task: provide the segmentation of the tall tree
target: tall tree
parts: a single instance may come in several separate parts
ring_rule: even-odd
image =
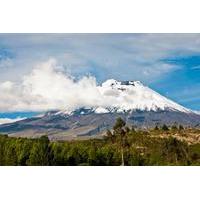
[[[121,118],[117,118],[115,125],[113,127],[113,131],[114,135],[119,135],[120,139],[121,155],[121,163],[122,161],[121,165],[124,166],[125,162],[124,164],[124,151],[125,141],[126,129],[125,131],[126,122]]]

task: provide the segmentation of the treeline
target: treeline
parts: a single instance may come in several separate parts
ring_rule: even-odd
[[[160,137],[154,137],[146,131],[136,131],[133,129],[128,128],[123,120],[118,119],[112,131],[108,131],[104,139],[97,139],[70,141],[49,141],[48,137],[44,136],[37,139],[15,138],[9,137],[6,135],[0,135],[0,165],[8,166],[12,165],[27,166],[25,165],[34,166],[71,166],[82,165],[103,166],[134,165],[138,166],[153,165],[200,165],[200,144],[189,145],[186,143],[180,141],[173,137],[164,138]],[[162,130],[153,130],[157,132]]]

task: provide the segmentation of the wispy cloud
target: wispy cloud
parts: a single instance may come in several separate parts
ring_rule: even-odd
[[[22,118],[18,117],[14,119],[8,118],[0,118],[0,124],[12,123],[13,122],[19,121],[24,119],[26,118]]]
[[[199,66],[195,66],[191,68],[194,70],[200,70],[200,65]]]
[[[200,34],[28,34],[13,34],[9,35],[5,34],[0,36],[1,44],[12,50],[15,55],[15,66],[21,74],[25,74],[29,69],[35,65],[36,61],[43,61],[51,57],[55,57],[59,63],[65,66],[70,71],[77,74],[92,73],[94,72],[93,68],[99,68],[99,77],[104,80],[110,77],[121,79],[141,79],[148,82],[155,78],[159,78],[163,75],[176,69],[175,65],[166,68],[166,64],[163,60],[168,57],[172,57],[190,55],[200,53]],[[151,73],[145,73],[145,71],[151,71]],[[10,69],[7,73],[11,73]]]

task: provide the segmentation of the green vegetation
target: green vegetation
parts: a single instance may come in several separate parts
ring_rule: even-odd
[[[200,165],[200,142],[198,142],[200,137],[200,130],[194,129],[185,129],[181,126],[174,125],[170,128],[165,125],[160,128],[157,125],[154,129],[146,131],[138,130],[127,127],[124,121],[119,118],[114,126],[112,131],[108,130],[105,137],[102,139],[78,140],[70,141],[49,141],[47,136],[36,139],[17,138],[9,137],[6,135],[0,135],[0,165],[17,165],[22,166],[26,165],[35,166],[58,166],[62,165],[66,166],[83,165],[101,166],[134,165],[138,166],[161,165]]]

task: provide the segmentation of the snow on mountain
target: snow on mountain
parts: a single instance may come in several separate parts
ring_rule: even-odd
[[[195,113],[199,115],[200,115],[200,111],[192,111]]]
[[[43,115],[7,124],[0,125],[0,132],[10,134],[13,136],[21,137],[40,137],[42,133],[48,134],[50,140],[72,140],[72,139],[84,136],[96,136],[100,135],[108,129],[111,129],[115,123],[116,118],[120,117],[125,120],[127,124],[136,126],[142,128],[155,127],[158,123],[159,125],[166,124],[171,126],[175,123],[191,127],[199,127],[200,115],[164,97],[138,81],[124,81],[120,82],[112,79],[105,81],[101,86],[95,86],[95,93],[91,93],[85,92],[85,95],[90,95],[91,98],[96,98],[94,94],[98,95],[97,101],[93,104],[87,104],[83,106],[78,106],[73,110],[68,109],[64,110],[51,110]],[[81,95],[83,98],[84,87]],[[80,101],[78,97],[76,98]]]
[[[192,113],[192,111],[170,100],[156,92],[148,87],[143,85],[140,81],[124,81],[120,82],[113,79],[106,80],[101,86],[96,86],[99,92],[101,97],[101,101],[97,102],[97,105],[86,108],[92,110],[96,113],[121,112],[125,112],[137,110],[146,111],[156,111],[160,110],[177,111],[187,113]],[[64,111],[60,111],[55,114],[72,114],[74,111],[65,110]],[[83,110],[80,114],[85,114]]]

